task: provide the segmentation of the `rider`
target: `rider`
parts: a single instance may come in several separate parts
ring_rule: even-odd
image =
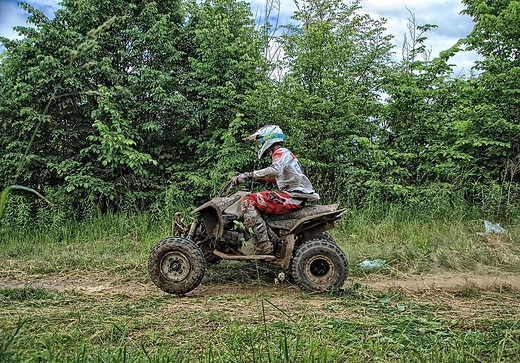
[[[244,216],[244,223],[247,228],[253,231],[256,240],[255,247],[255,254],[271,254],[274,250],[273,244],[270,240],[264,219],[260,214],[286,214],[301,208],[303,201],[314,201],[319,199],[319,195],[314,190],[309,180],[304,173],[299,162],[291,151],[283,146],[285,136],[278,125],[269,125],[261,128],[244,140],[256,142],[257,154],[259,159],[265,156],[272,156],[272,163],[269,167],[251,172],[242,173],[233,178],[233,184],[237,185],[248,180],[260,180],[264,182],[276,182],[280,192],[266,191],[251,193],[243,197],[241,201],[241,206]]]

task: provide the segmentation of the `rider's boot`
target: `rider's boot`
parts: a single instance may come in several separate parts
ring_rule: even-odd
[[[266,225],[264,220],[255,208],[247,207],[249,208],[244,208],[244,224],[247,229],[252,231],[256,240],[255,245],[255,254],[271,254],[274,250],[273,244],[270,240]]]

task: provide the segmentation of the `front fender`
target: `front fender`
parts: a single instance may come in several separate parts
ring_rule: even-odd
[[[224,227],[222,215],[223,211],[235,204],[241,199],[242,195],[237,193],[237,194],[227,197],[216,197],[192,211],[191,214],[199,214],[203,220],[209,237],[212,238],[218,238],[222,236],[224,232]]]
[[[212,201],[210,201],[192,211],[191,214],[199,214],[204,223],[207,232],[209,237],[213,239],[221,237],[224,231],[224,227],[222,221],[222,215],[220,207]]]

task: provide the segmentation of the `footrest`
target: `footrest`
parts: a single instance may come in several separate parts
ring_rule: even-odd
[[[274,261],[277,259],[275,256],[269,255],[236,255],[228,254],[215,250],[212,253],[219,257],[223,259],[230,260],[257,260]]]

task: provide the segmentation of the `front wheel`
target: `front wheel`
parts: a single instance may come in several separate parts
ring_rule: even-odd
[[[176,294],[181,294],[186,293],[194,289],[200,284],[205,272],[205,262],[204,255],[200,248],[192,241],[181,237],[169,237],[156,244],[150,253],[148,264],[148,271],[154,284],[167,293]]]
[[[319,292],[328,291],[334,288],[341,287],[344,283],[348,275],[348,263],[345,255],[341,249],[334,243],[322,238],[317,238],[306,242],[297,250],[293,258],[291,266],[291,273],[297,285],[303,290],[313,292]]]

